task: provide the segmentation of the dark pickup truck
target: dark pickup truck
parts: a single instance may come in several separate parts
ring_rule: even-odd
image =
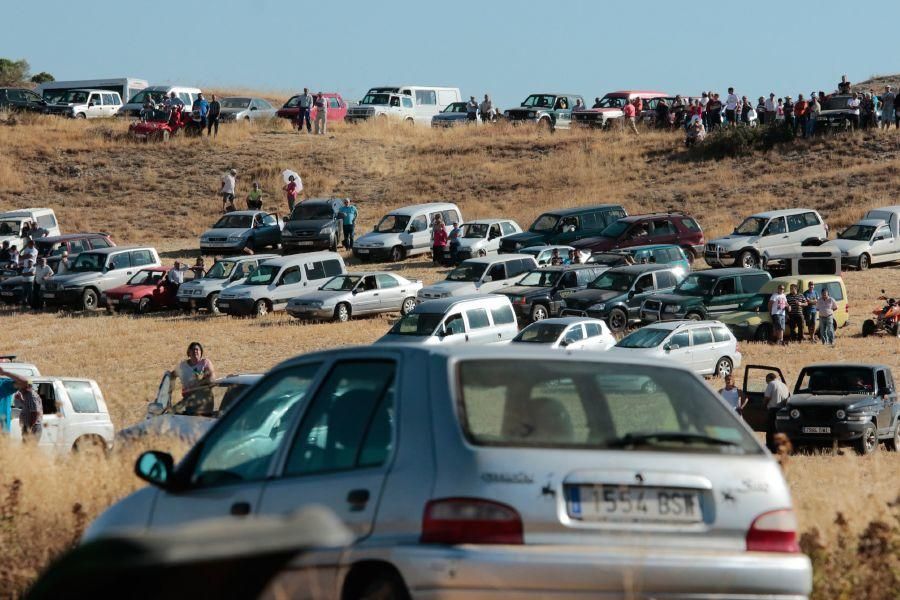
[[[897,401],[897,392],[890,367],[878,364],[835,363],[810,365],[801,370],[792,393],[785,404],[776,414],[776,431],[787,435],[795,446],[825,446],[852,445],[859,454],[869,454],[877,450],[880,442],[884,442],[889,450],[896,451],[900,448],[900,405]],[[755,429],[761,431],[765,429],[766,411],[762,396],[765,388],[763,376],[771,371],[784,381],[781,370],[776,367],[749,365],[745,369],[744,391],[749,400],[743,414],[746,421]]]

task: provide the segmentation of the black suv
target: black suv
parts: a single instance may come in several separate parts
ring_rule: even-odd
[[[849,107],[849,103],[855,96],[848,94],[835,94],[826,98],[816,119],[815,126],[815,132],[821,132],[835,129],[844,130],[853,128],[859,126],[859,105],[853,108]]]
[[[47,113],[49,105],[41,96],[30,90],[24,88],[4,87],[0,87],[0,110],[18,111],[22,111],[42,113]]]
[[[338,211],[343,205],[344,198],[315,198],[306,200],[296,206],[290,216],[285,221],[284,227],[281,233],[281,242],[285,254],[298,251],[329,250],[336,251],[342,232],[342,221],[339,217]]]
[[[518,318],[521,322],[528,323],[559,315],[566,297],[576,291],[582,289],[609,268],[603,265],[566,265],[562,266],[547,267],[532,271],[526,275],[513,286],[494,292],[509,297]]]
[[[732,267],[728,268],[712,269],[691,273],[669,294],[659,294],[645,300],[640,310],[640,321],[651,322],[662,320],[680,320],[684,319],[699,320],[714,319],[720,314],[734,310],[746,300],[756,294],[763,285],[771,279],[771,275],[765,270]]]
[[[590,206],[582,206],[548,212],[539,216],[526,231],[504,237],[501,241],[499,253],[516,253],[525,247],[548,245],[565,245],[582,238],[599,235],[608,225],[625,216],[627,211],[619,204],[603,204]]]

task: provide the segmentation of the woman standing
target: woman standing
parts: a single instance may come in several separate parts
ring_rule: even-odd
[[[445,258],[446,250],[449,241],[447,232],[443,220],[442,215],[436,215],[432,224],[432,239],[433,261],[436,264],[442,264]]]
[[[213,364],[209,359],[204,357],[204,351],[202,345],[196,341],[190,343],[187,349],[187,359],[180,362],[176,368],[170,372],[171,376],[181,380],[182,390],[182,400],[191,400],[196,412],[204,414],[213,412],[213,397],[210,386],[215,377]]]

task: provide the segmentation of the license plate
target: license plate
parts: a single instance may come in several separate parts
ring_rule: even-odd
[[[229,307],[229,303],[228,302],[224,302],[220,300],[217,304],[217,306],[221,309],[225,309]]]
[[[814,434],[831,434],[831,427],[803,427],[803,433]]]
[[[313,246],[315,242],[311,241],[300,241],[296,243],[296,245],[301,246]]]
[[[609,521],[698,523],[702,521],[702,508],[700,502],[700,492],[695,490],[628,486],[594,485],[583,485],[568,487],[567,509],[569,516],[574,519],[584,521]]]
[[[53,298],[57,295],[55,293],[51,292],[46,292],[42,294],[44,298]]]
[[[357,249],[357,252],[361,254],[365,254],[369,253],[369,250],[367,249],[366,249],[361,248]]]
[[[5,296],[12,296],[15,294],[11,291],[2,291],[4,292],[0,292],[0,295]]]

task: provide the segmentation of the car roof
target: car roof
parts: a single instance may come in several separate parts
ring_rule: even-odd
[[[509,300],[507,296],[495,294],[470,294],[460,296],[428,300],[417,305],[413,312],[423,313],[442,313],[456,305],[466,303],[485,303],[501,304],[505,305],[509,304]]]
[[[782,209],[755,213],[750,216],[757,217],[762,217],[771,218],[780,216],[784,216],[802,213],[817,212],[813,209],[803,208],[794,208],[792,209]]]
[[[648,219],[668,217],[687,217],[689,216],[682,213],[672,212],[661,212],[657,213],[651,213],[631,215],[626,216],[617,220],[632,223]]]
[[[346,275],[347,276],[354,276],[361,277],[379,275],[385,275],[394,276],[398,277],[405,278],[404,276],[398,273],[387,271],[352,271],[338,276]]]
[[[520,249],[520,253],[526,251],[541,252],[549,250],[552,251],[553,249],[564,250],[569,251],[567,250],[575,249],[571,246],[565,245],[535,245]]]
[[[681,249],[680,246],[673,244],[645,244],[647,245],[632,246],[603,252],[616,253],[632,252],[638,250],[644,250],[667,249],[672,248]]]
[[[523,254],[512,253],[508,254],[499,254],[491,256],[477,257],[472,258],[462,261],[462,264],[492,264],[498,262],[503,262],[514,259],[527,259],[534,260],[533,256],[529,254]]]
[[[0,213],[0,217],[30,217],[33,213],[54,212],[49,208],[24,208],[22,209],[17,209],[4,212]]]
[[[784,285],[795,284],[801,279],[806,283],[810,282],[817,283],[826,283],[838,281],[843,282],[842,276],[832,274],[830,275],[826,274],[824,275],[805,275],[783,276],[773,278],[761,287],[770,287],[776,282]]]
[[[541,272],[548,272],[559,271],[559,272],[588,269],[595,270],[599,268],[607,268],[604,266],[596,263],[586,264],[581,263],[577,264],[547,265],[534,270]]]
[[[869,209],[867,212],[877,211],[888,212],[895,212],[900,213],[900,205],[892,205],[890,206],[878,207]]]
[[[491,224],[505,222],[510,222],[513,220],[509,218],[487,218],[483,219],[477,219],[463,222],[462,225],[479,224]]]
[[[405,206],[388,211],[386,214],[401,215],[411,215],[418,212],[434,210],[444,210],[454,208],[458,210],[458,208],[454,203],[446,202],[432,202]]]
[[[37,375],[30,377],[34,383],[47,383],[65,380],[66,381],[75,381],[97,383],[93,379],[81,377],[59,376]]]
[[[561,96],[573,96],[580,97],[583,95],[569,92],[535,92],[533,93],[529,93],[528,96],[542,95]]]
[[[337,253],[329,251],[321,251],[319,252],[303,253],[299,254],[280,256],[266,260],[263,264],[278,266],[282,266],[296,264],[329,258],[341,258]]]
[[[49,242],[54,243],[58,242],[82,239],[102,238],[106,238],[109,234],[96,232],[94,233],[77,233],[63,234],[55,236],[47,236],[35,239],[35,242]]]
[[[886,225],[888,223],[883,219],[862,219],[856,222],[857,225],[874,226]]]
[[[575,316],[571,316],[565,317],[548,318],[533,322],[534,323],[529,324],[529,327],[538,323],[543,324],[554,324],[567,325],[584,322],[597,322],[601,320],[595,318]]]
[[[562,216],[574,215],[592,211],[594,210],[603,209],[622,208],[621,204],[610,203],[606,204],[586,205],[561,209],[557,210],[549,210],[542,213],[543,214],[548,214]]]
[[[331,204],[336,200],[343,201],[350,198],[338,197],[317,197],[315,198],[310,198],[305,200],[300,204]]]
[[[720,277],[723,276],[729,276],[745,274],[768,274],[768,272],[760,269],[747,268],[741,267],[729,267],[725,268],[719,268],[696,271],[692,274],[712,276]]]
[[[155,248],[148,246],[141,246],[135,245],[133,246],[119,246],[93,249],[85,251],[83,254],[109,254],[122,251],[145,250],[150,250],[156,252]]]
[[[669,321],[658,321],[647,325],[645,328],[665,329],[674,331],[675,330],[685,328],[691,328],[697,326],[720,326],[725,327],[725,325],[719,321],[715,320],[671,320]]]
[[[263,213],[266,211],[258,210],[239,210],[241,211],[236,210],[222,215],[223,216],[235,215],[242,216],[250,216],[255,215],[259,213]]]
[[[257,254],[249,255],[243,254],[241,255],[225,256],[217,258],[214,262],[223,261],[229,261],[242,262],[252,260],[262,260],[264,261],[282,256],[277,254]]]
[[[608,272],[624,273],[641,273],[667,270],[671,271],[674,267],[668,264],[654,263],[639,263],[641,264],[625,265],[611,268]]]
[[[626,95],[641,95],[654,96],[669,97],[668,93],[659,91],[637,90],[622,90],[618,91],[612,92],[606,94],[606,96],[615,97]]]

